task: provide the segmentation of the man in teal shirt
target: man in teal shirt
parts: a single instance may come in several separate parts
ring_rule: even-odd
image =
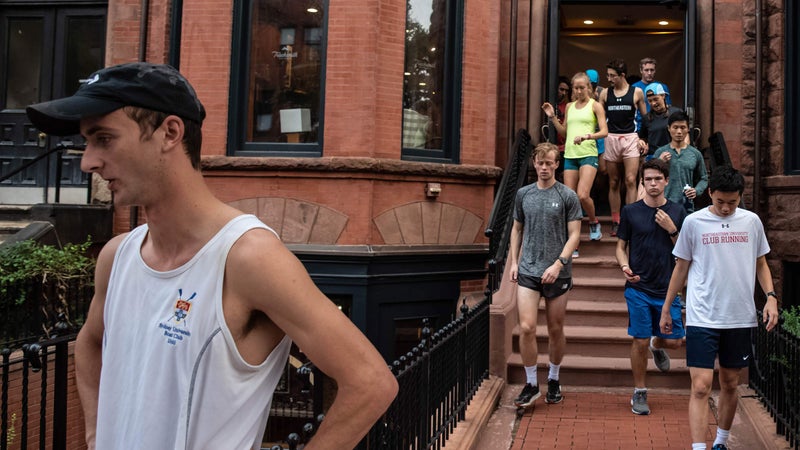
[[[708,177],[702,153],[697,149],[687,143],[685,138],[689,131],[688,117],[684,111],[678,111],[671,114],[668,120],[668,128],[671,138],[671,142],[655,151],[654,156],[670,164],[670,175],[669,182],[665,190],[665,196],[670,200],[684,206],[688,214],[694,212],[694,199],[705,191],[708,183]]]

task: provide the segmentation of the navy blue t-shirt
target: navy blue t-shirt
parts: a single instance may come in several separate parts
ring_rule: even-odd
[[[656,208],[648,206],[641,200],[631,204],[624,206],[621,212],[620,221],[617,233],[618,238],[628,242],[629,258],[629,265],[633,273],[641,277],[639,282],[635,283],[626,282],[626,286],[639,290],[651,296],[663,298],[666,294],[675,263],[672,251],[674,246],[668,232],[655,222]],[[668,214],[679,230],[687,214],[682,206],[668,200],[659,208]]]

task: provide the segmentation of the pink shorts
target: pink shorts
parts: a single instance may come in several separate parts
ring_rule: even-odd
[[[605,139],[605,151],[602,156],[606,160],[612,162],[622,162],[623,159],[640,157],[640,152],[638,143],[639,139],[637,133],[619,134],[610,134]]]

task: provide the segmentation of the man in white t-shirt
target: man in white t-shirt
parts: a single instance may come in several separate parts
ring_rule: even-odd
[[[767,294],[762,316],[767,330],[772,330],[778,322],[777,296],[773,289],[773,281],[765,256],[770,250],[760,219],[755,213],[738,208],[744,186],[744,178],[739,172],[727,165],[714,169],[709,182],[710,206],[687,217],[673,251],[676,261],[666,297],[672,300],[688,279],[686,317],[686,355],[691,377],[691,394],[689,402],[689,419],[693,450],[706,449],[705,436],[707,432],[708,399],[712,388],[715,360],[719,356],[719,412],[717,433],[712,449],[726,450],[727,440],[737,407],[738,397],[737,390],[741,369],[748,366],[751,356],[751,329],[757,326],[757,315],[753,297],[755,278]],[[670,333],[673,325],[668,302],[664,304],[659,327],[663,333]]]

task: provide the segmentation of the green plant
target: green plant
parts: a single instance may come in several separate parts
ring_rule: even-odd
[[[783,310],[781,314],[783,319],[782,326],[783,329],[796,337],[800,338],[800,307],[795,305],[788,309]]]
[[[7,311],[22,307],[27,301],[37,301],[36,305],[47,320],[41,325],[45,334],[49,336],[55,319],[70,325],[76,325],[70,320],[68,296],[70,284],[84,286],[91,285],[95,260],[87,255],[91,242],[90,236],[83,244],[66,244],[61,248],[49,245],[42,245],[34,241],[29,240],[16,243],[0,248],[0,309]]]

